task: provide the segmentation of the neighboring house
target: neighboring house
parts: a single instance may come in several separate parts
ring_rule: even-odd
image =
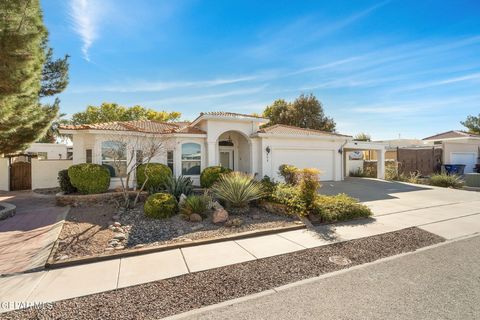
[[[441,146],[443,150],[443,164],[461,164],[466,165],[464,173],[469,173],[474,172],[476,164],[480,164],[480,135],[468,133],[463,131],[452,130],[450,131],[434,135],[423,139],[423,141],[433,144],[435,146]]]
[[[35,155],[42,160],[51,160],[70,159],[73,154],[72,147],[65,144],[49,143],[33,143],[23,152],[28,154]]]
[[[313,167],[321,170],[321,180],[342,180],[345,175],[345,162],[346,154],[351,151],[373,149],[378,155],[378,159],[384,159],[385,146],[379,143],[354,141],[351,136],[283,125],[263,126],[269,119],[248,115],[226,112],[201,113],[193,122],[171,123],[164,123],[152,121],[136,121],[103,123],[99,124],[64,126],[60,127],[61,134],[72,134],[74,147],[73,164],[88,162],[107,165],[112,161],[108,157],[108,151],[117,144],[115,140],[120,134],[123,142],[127,136],[154,135],[165,141],[166,152],[152,161],[169,165],[175,175],[190,176],[198,185],[200,172],[206,167],[220,165],[239,171],[253,174],[258,178],[269,176],[279,180],[278,167],[282,164],[291,164],[300,168]],[[379,161],[378,167],[379,177],[384,178],[384,161]],[[118,184],[118,173],[113,172],[112,187]],[[134,146],[126,146],[130,149]]]

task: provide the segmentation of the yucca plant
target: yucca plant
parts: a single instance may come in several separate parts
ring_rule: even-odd
[[[182,193],[187,196],[192,195],[193,189],[193,183],[190,177],[178,176],[180,177],[176,178],[171,174],[166,180],[163,185],[163,190],[168,193],[173,194],[178,201]]]
[[[189,217],[190,215],[195,213],[198,214],[203,215],[208,208],[208,205],[210,200],[207,196],[203,195],[189,195],[182,204],[180,209],[180,213],[184,215]]]
[[[233,209],[246,209],[251,201],[258,200],[264,196],[264,192],[260,183],[254,180],[252,176],[238,172],[234,172],[222,175],[216,183],[212,186],[211,190],[216,197],[226,202],[227,206]]]

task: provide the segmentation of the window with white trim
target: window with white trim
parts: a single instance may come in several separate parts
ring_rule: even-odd
[[[172,173],[176,173],[174,171],[174,151],[172,150],[168,150],[167,153],[167,164],[170,169],[171,169]]]
[[[196,143],[186,143],[182,145],[181,163],[182,165],[182,175],[200,175],[201,167],[201,148],[200,144]]]
[[[127,169],[126,148],[126,144],[118,141],[103,141],[102,144],[102,166],[106,167],[109,170],[111,177],[115,177],[126,176]]]

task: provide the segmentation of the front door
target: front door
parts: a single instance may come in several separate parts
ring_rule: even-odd
[[[234,170],[233,151],[234,150],[226,150],[224,149],[219,151],[220,155],[220,165],[223,167],[228,168],[232,170]]]

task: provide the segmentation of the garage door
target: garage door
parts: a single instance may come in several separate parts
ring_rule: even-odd
[[[451,164],[461,164],[466,165],[464,173],[470,173],[474,172],[474,168],[476,163],[476,157],[477,157],[476,153],[460,153],[454,152],[456,153],[451,153],[450,156]]]
[[[320,178],[323,181],[334,180],[334,150],[316,150],[294,149],[275,149],[272,153],[274,176],[279,180],[278,171],[278,167],[283,164],[290,164],[300,168],[317,168],[322,172]]]

